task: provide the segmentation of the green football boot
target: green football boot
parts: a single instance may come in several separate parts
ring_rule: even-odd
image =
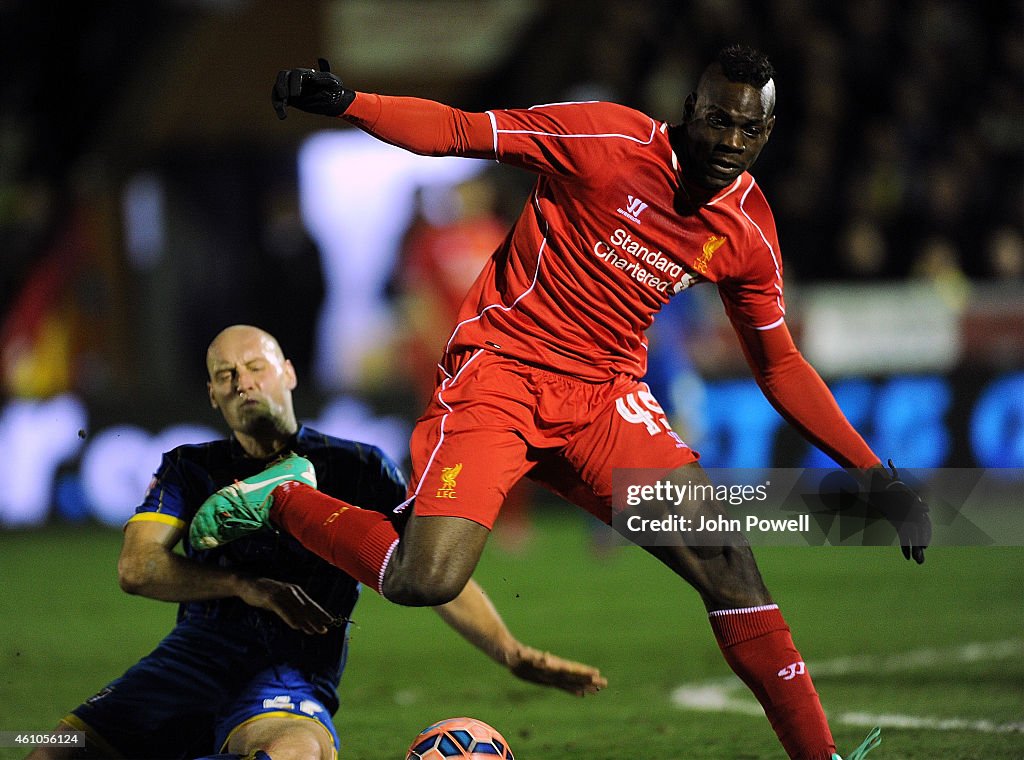
[[[863,760],[870,751],[880,745],[881,741],[880,732],[880,728],[875,727],[858,747],[848,756],[847,760]],[[844,760],[840,755],[833,753],[832,760]]]
[[[269,512],[273,502],[272,490],[285,483],[293,480],[316,488],[317,482],[312,463],[307,459],[292,453],[276,461],[260,473],[222,488],[206,499],[193,518],[190,530],[190,542],[195,549],[211,549],[251,533],[270,528]]]

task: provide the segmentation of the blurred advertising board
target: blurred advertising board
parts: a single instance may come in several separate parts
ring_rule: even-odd
[[[35,527],[53,520],[89,520],[120,527],[141,499],[164,451],[180,444],[222,437],[224,432],[205,423],[184,423],[153,431],[131,421],[92,429],[87,404],[71,393],[47,399],[8,401],[0,410],[0,479],[6,485],[0,493],[0,528]],[[1024,468],[1024,371],[1000,371],[961,367],[949,373],[900,373],[887,376],[842,378],[829,381],[841,407],[881,457],[892,456],[900,467]],[[705,384],[695,436],[681,430],[707,467],[731,468],[782,467],[829,467],[831,463],[792,432],[749,378],[712,380]],[[326,405],[312,425],[328,433],[376,443],[399,461],[404,460],[408,424],[397,419],[377,417],[355,399],[339,398]]]

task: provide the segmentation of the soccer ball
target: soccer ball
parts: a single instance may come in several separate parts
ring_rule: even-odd
[[[514,760],[514,756],[501,734],[491,726],[477,719],[466,717],[459,717],[443,720],[425,728],[413,741],[406,755],[406,760],[445,760],[449,758],[459,758],[475,760]]]

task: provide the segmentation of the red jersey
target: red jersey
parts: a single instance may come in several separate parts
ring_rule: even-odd
[[[706,280],[717,283],[731,319],[756,327],[776,326],[783,317],[782,278],[774,221],[765,199],[750,174],[744,174],[705,205],[695,207],[688,203],[666,125],[625,106],[608,103],[570,103],[491,112],[496,160],[542,174],[513,231],[479,277],[463,305],[449,349],[485,347],[588,380],[601,381],[621,373],[641,378],[646,372],[646,330],[667,300],[696,281]]]
[[[868,467],[879,460],[843,416],[825,385],[795,347],[784,323],[781,258],[772,213],[752,176],[746,173],[703,204],[692,204],[668,137],[668,125],[630,108],[603,102],[553,104],[524,109],[471,113],[426,100],[358,93],[343,118],[383,140],[420,154],[490,158],[539,173],[537,183],[513,230],[478,277],[464,302],[446,351],[482,348],[597,383],[621,374],[643,377],[646,367],[646,330],[668,298],[700,280],[715,282],[759,385],[776,408],[815,444],[846,466]]]
[[[753,177],[746,173],[703,206],[691,207],[680,179],[678,161],[668,141],[668,125],[629,108],[608,102],[549,104],[522,110],[490,111],[487,144],[470,144],[470,150],[489,152],[499,161],[541,174],[515,227],[476,280],[463,304],[447,351],[484,348],[588,380],[601,381],[622,373],[641,378],[646,372],[646,331],[667,299],[701,279],[717,283],[730,318],[754,327],[774,327],[783,317],[782,270],[773,216]]]

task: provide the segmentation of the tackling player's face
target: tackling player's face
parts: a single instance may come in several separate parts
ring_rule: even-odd
[[[752,167],[768,139],[776,119],[771,115],[774,105],[774,83],[770,81],[766,86],[760,89],[747,84],[731,82],[719,71],[712,70],[702,78],[698,91],[687,100],[684,121],[686,140],[684,160],[688,179],[708,189],[717,190],[727,186]]]
[[[251,435],[274,432],[292,432],[295,426],[291,393],[296,385],[296,377],[292,363],[284,358],[276,342],[268,335],[259,330],[246,328],[228,329],[211,344],[207,357],[207,365],[210,379],[208,385],[211,406],[220,410],[226,422],[233,431]]]

